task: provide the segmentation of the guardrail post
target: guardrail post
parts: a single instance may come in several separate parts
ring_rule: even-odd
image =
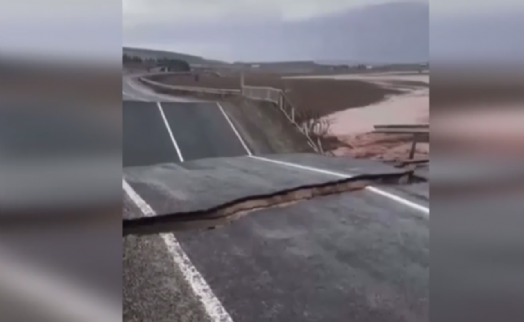
[[[408,159],[414,159],[415,151],[416,151],[416,147],[418,139],[418,137],[415,133],[413,136],[413,140],[410,151]]]

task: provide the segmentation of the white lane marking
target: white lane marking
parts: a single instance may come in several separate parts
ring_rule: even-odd
[[[216,102],[220,110],[229,124],[235,134],[246,151],[249,156],[252,156],[252,153],[245,142],[236,128],[223,108],[220,103]]]
[[[326,174],[342,178],[350,178],[355,175],[346,174],[327,170],[314,167],[307,166],[281,161],[265,158],[263,157],[250,155],[251,158],[263,161],[300,169],[314,172]],[[428,217],[430,212],[429,208],[418,204],[401,197],[378,188],[369,186],[364,189],[373,192],[389,199],[397,202],[428,215]]]
[[[200,300],[206,312],[213,322],[234,322],[203,277],[192,263],[173,234],[169,233],[164,233],[160,235],[173,257],[175,263],[182,273],[185,279],[198,299]],[[139,208],[145,216],[150,217],[157,215],[148,203],[141,198],[127,182],[124,178],[123,185],[124,190],[131,199]]]
[[[410,207],[424,213],[425,214],[429,216],[430,211],[429,208],[418,204],[401,197],[383,190],[375,187],[369,186],[365,188],[367,190],[383,196],[390,199],[409,207]]]
[[[350,178],[354,176],[354,175],[347,174],[318,168],[307,166],[276,160],[270,159],[264,157],[258,156],[251,156],[252,158],[260,160],[277,164],[296,168],[309,171],[325,174],[342,178]]]
[[[184,162],[184,160],[180,150],[176,141],[171,130],[169,123],[164,113],[160,102],[157,102],[157,107],[158,105],[159,110],[164,122],[168,132],[171,140],[173,144],[179,158],[181,162]]]

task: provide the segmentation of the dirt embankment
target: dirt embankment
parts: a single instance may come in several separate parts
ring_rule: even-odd
[[[224,109],[246,142],[250,147],[253,153],[257,154],[290,153],[314,153],[314,149],[309,144],[305,136],[299,131],[297,127],[290,125],[289,121],[285,116],[274,104],[263,102],[257,102],[239,98],[227,100],[221,103]]]

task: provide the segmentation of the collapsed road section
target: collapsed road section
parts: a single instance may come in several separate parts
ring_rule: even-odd
[[[427,183],[421,182],[413,185],[397,183],[409,172],[376,161],[335,158],[313,154],[282,155],[217,158],[146,167],[126,168],[124,183],[125,197],[124,240],[142,255],[136,261],[143,271],[125,269],[124,276],[125,309],[126,315],[142,320],[159,312],[185,312],[180,316],[195,314],[199,307],[209,315],[225,317],[224,321],[340,321],[341,317],[353,321],[427,321],[429,316],[429,228]],[[233,218],[242,217],[217,229],[175,230],[175,221],[197,218],[203,221],[194,221],[184,228],[201,228],[226,223]],[[132,304],[138,301],[150,303],[147,310]],[[155,271],[145,280],[141,273]],[[153,233],[177,230],[173,233]],[[126,261],[135,258],[127,254]]]
[[[313,154],[284,154],[267,157],[249,156],[226,158],[213,158],[190,161],[176,164],[172,163],[146,167],[129,167],[124,169],[125,179],[131,188],[149,204],[156,214],[160,215],[198,211],[209,209],[251,196],[264,196],[301,187],[314,187],[350,177],[366,176],[377,180],[389,176],[401,178],[410,172],[375,161],[351,159],[343,159]],[[139,212],[128,214],[126,220],[140,219],[144,215]],[[321,169],[332,169],[327,171]]]
[[[174,213],[123,220],[123,236],[131,234],[141,235],[146,234],[154,234],[191,229],[208,229],[223,225],[237,219],[246,214],[254,211],[276,207],[280,207],[317,197],[344,193],[363,189],[371,184],[396,184],[413,175],[413,171],[406,171],[398,173],[388,173],[356,176],[345,179],[315,184],[306,185],[278,191],[267,194],[246,196],[208,209]]]

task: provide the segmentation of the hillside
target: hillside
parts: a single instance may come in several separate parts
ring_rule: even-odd
[[[144,59],[152,58],[157,59],[161,58],[174,59],[180,59],[186,61],[190,64],[195,65],[223,65],[227,63],[215,60],[209,60],[199,56],[190,55],[181,53],[167,51],[148,49],[127,47],[123,47],[123,53],[132,56],[136,56],[140,57]]]

